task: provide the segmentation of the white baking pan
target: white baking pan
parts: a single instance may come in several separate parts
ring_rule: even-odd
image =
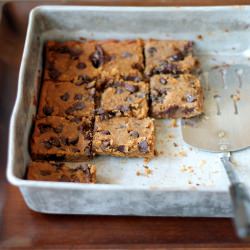
[[[98,184],[94,185],[83,184],[29,181],[23,179],[29,159],[28,146],[28,140],[33,118],[35,116],[42,69],[42,49],[44,40],[53,39],[60,40],[79,39],[83,37],[94,39],[116,38],[121,39],[130,38],[183,39],[190,39],[196,42],[195,52],[200,59],[203,70],[222,63],[232,63],[249,64],[250,52],[250,7],[239,6],[227,7],[180,7],[176,8],[158,7],[94,7],[45,6],[36,8],[31,12],[26,40],[19,77],[17,97],[10,124],[9,148],[7,176],[10,182],[19,187],[28,206],[33,210],[45,213],[84,214],[129,215],[164,216],[196,216],[231,217],[231,206],[228,191],[229,182],[219,158],[218,154],[203,152],[185,145],[182,139],[179,126],[175,127],[170,121],[162,120],[156,120],[157,132],[157,146],[158,156],[147,164],[141,159],[129,159],[109,157],[98,157],[93,160],[97,166],[97,176]],[[242,181],[247,184],[250,177],[250,150],[234,153],[233,157],[237,166],[236,170]],[[149,167],[149,171],[145,171],[145,165]]]

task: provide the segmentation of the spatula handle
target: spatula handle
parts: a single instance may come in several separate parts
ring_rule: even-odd
[[[242,238],[247,239],[245,238],[250,238],[250,199],[249,194],[246,187],[243,183],[236,183],[238,184],[233,184],[230,186],[230,190],[232,201],[233,208],[234,212],[234,220],[237,231],[239,237]]]

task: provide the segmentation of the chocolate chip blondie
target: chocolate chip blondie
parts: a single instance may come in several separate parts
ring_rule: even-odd
[[[77,85],[70,82],[64,82],[44,81],[41,93],[38,114],[39,117],[53,116],[72,117],[72,116],[79,117],[85,117],[93,121],[94,115],[95,104],[94,101],[95,89],[94,87],[95,81],[82,85]]]
[[[36,161],[38,162],[32,161],[28,166],[27,180],[50,181],[68,182],[89,183],[96,183],[96,166],[88,163],[84,163],[78,164],[74,166],[70,165],[67,163],[54,162]]]
[[[169,74],[167,73],[173,74],[190,73],[197,69],[198,65],[198,61],[192,54],[193,46],[193,42],[189,41],[159,40],[150,39],[145,42],[145,46],[144,50],[146,67],[145,68],[145,73],[147,76],[151,76],[155,74]]]
[[[61,42],[51,41],[47,41],[45,48],[45,65],[44,78],[45,80],[62,81],[72,81],[80,83],[89,82],[98,76],[98,70],[94,66],[90,58],[95,51],[96,45],[96,41],[89,40],[84,42],[72,41]]]
[[[203,93],[201,85],[199,80],[196,76],[188,74],[176,75],[161,75],[163,74],[151,77],[150,82],[151,113],[151,115],[156,118],[189,118],[201,114],[203,110]]]
[[[111,78],[109,77],[119,76],[127,80],[134,80],[138,81],[142,79],[144,69],[143,48],[143,44],[142,40],[138,39],[136,40],[125,40],[121,41],[115,40],[110,40],[98,41],[97,43],[95,52],[91,55],[91,59],[94,66],[100,69],[102,77],[106,77]]]
[[[149,88],[148,83],[143,82],[139,82],[127,81],[121,79],[117,80],[112,79],[106,84],[106,88],[100,93],[99,108],[97,110],[97,114],[102,115],[106,113],[112,116],[130,116],[135,117],[139,119],[147,117],[148,113],[148,102]]]
[[[81,161],[86,159],[91,158],[92,154],[91,146],[92,142],[92,121],[86,118],[76,118],[68,119],[61,117],[53,116],[49,116],[44,118],[38,119],[35,122],[34,132],[32,136],[31,143],[31,155],[33,159],[70,161]]]
[[[104,118],[97,115],[94,129],[93,146],[93,150],[96,154],[103,155],[110,155],[124,157],[138,157],[151,158],[154,156],[155,142],[155,130],[153,121],[151,118],[137,119],[133,117],[116,117],[109,119],[102,119]]]

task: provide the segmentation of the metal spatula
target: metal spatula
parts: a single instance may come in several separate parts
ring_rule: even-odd
[[[230,152],[241,150],[250,146],[250,67],[245,65],[224,65],[212,69],[202,74],[204,86],[205,101],[204,105],[205,111],[202,116],[186,120],[182,120],[182,133],[184,141],[189,144],[200,149],[212,152],[225,153],[221,160],[225,168],[231,183],[230,190],[234,215],[234,220],[238,235],[242,238],[250,237],[250,197],[244,184],[240,182],[233,169],[234,167],[230,159]]]

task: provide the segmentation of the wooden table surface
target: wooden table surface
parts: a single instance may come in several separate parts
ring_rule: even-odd
[[[2,21],[0,27],[0,130],[1,141],[0,146],[0,249],[78,249],[85,248],[89,249],[104,248],[134,248],[138,249],[147,248],[181,248],[185,247],[194,248],[239,248],[243,249],[250,248],[250,243],[242,242],[236,237],[232,223],[230,219],[201,218],[169,218],[165,217],[157,218],[150,217],[92,216],[47,215],[36,213],[28,209],[23,200],[18,189],[8,184],[5,177],[6,165],[7,143],[9,119],[16,95],[17,77],[27,24],[29,10],[40,3],[36,2],[23,2],[19,1],[6,3],[3,8]],[[85,5],[167,5],[192,5],[235,4],[246,4],[250,1],[214,0],[194,1],[196,0],[186,1],[163,0],[155,1],[82,1],[78,4]],[[45,4],[59,4],[54,1]]]

